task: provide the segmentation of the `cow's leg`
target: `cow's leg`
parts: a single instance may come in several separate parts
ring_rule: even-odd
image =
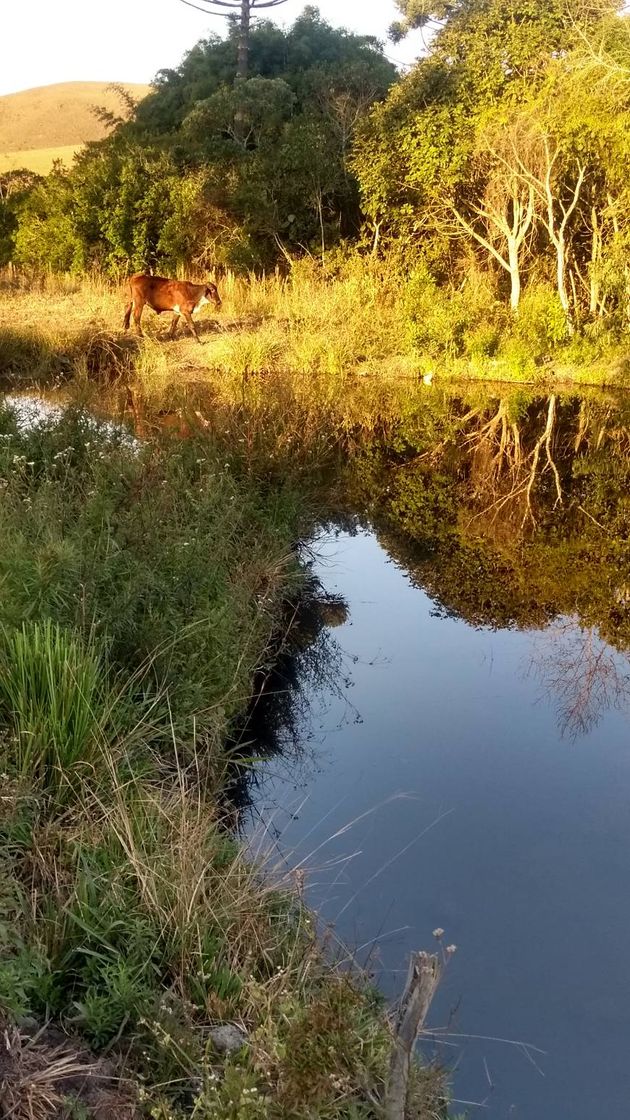
[[[168,338],[173,339],[175,336],[180,316],[178,312],[174,312],[172,321],[170,326]]]
[[[199,344],[202,344],[202,340],[200,338],[198,334],[197,329],[192,317],[190,310],[183,308],[181,312],[182,315],[191,332]]]
[[[133,309],[134,326],[136,333],[140,336],[142,336],[141,319],[144,306],[144,303],[136,300],[134,300]]]
[[[123,325],[123,329],[126,330],[129,328],[130,324],[131,314],[133,307],[133,299],[130,299],[129,303],[126,305]]]

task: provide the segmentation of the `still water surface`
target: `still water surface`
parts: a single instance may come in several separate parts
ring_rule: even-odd
[[[435,1043],[441,1059],[453,1069],[453,1097],[474,1104],[453,1106],[453,1112],[528,1120],[583,1120],[628,1115],[630,1096],[630,728],[627,699],[630,674],[628,659],[598,638],[598,629],[562,615],[546,626],[482,627],[439,609],[418,578],[388,553],[372,530],[326,532],[315,543],[315,570],[327,591],[343,597],[349,609],[344,623],[323,635],[329,672],[304,673],[295,749],[260,762],[251,795],[250,828],[255,846],[263,829],[282,860],[309,868],[307,899],[368,965],[388,997],[400,993],[410,951],[433,945],[432,930],[443,926],[446,942],[458,944],[431,1013],[430,1027],[449,1029]]]

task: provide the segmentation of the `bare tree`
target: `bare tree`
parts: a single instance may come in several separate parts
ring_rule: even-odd
[[[473,225],[454,207],[453,212],[459,225],[491,254],[509,274],[511,285],[511,308],[515,313],[518,308],[521,292],[521,248],[534,220],[534,187],[530,184],[524,184],[520,176],[512,170],[499,166],[488,182],[483,200],[478,204],[471,204],[471,208],[482,224],[482,228]]]
[[[250,33],[252,16],[259,10],[272,8],[283,4],[287,0],[200,0],[196,3],[191,0],[181,0],[181,2],[198,10],[226,17],[240,12],[237,66],[237,81],[247,80],[248,75]]]
[[[522,115],[516,115],[510,120],[489,120],[480,129],[472,162],[471,177],[475,187],[464,211],[452,204],[450,208],[460,234],[462,229],[489,253],[509,275],[511,288],[511,310],[517,312],[521,296],[523,257],[527,249],[528,235],[533,231],[537,218],[535,185],[525,179],[515,153],[520,155],[524,146],[529,145],[529,124],[524,128]]]
[[[520,517],[520,531],[531,521],[532,526],[537,525],[533,497],[536,486],[545,473],[550,472],[553,478],[556,497],[554,508],[563,504],[563,492],[561,476],[554,455],[554,440],[557,433],[558,416],[557,411],[558,403],[556,393],[547,397],[547,405],[542,429],[535,433],[537,437],[532,447],[527,448],[518,419],[510,415],[509,398],[499,400],[495,414],[486,419],[482,411],[472,410],[466,419],[472,419],[475,424],[474,430],[463,439],[471,457],[472,473],[483,506],[473,519],[483,519],[487,527],[501,514],[503,519],[512,511]],[[513,536],[517,528],[513,526],[510,531]],[[487,501],[488,494],[492,495],[492,501]],[[481,426],[478,421],[483,418]]]
[[[587,170],[586,166],[577,158],[571,163],[564,155],[560,145],[539,121],[533,120],[528,137],[526,128],[519,138],[513,142],[511,155],[503,157],[504,166],[520,179],[528,191],[533,191],[540,208],[540,218],[547,231],[556,256],[556,280],[558,295],[565,313],[569,331],[573,329],[570,300],[568,287],[569,223],[579,201]]]
[[[572,738],[589,732],[609,709],[627,710],[630,697],[630,662],[627,655],[612,648],[602,637],[595,626],[582,627],[574,616],[563,616],[536,643],[532,660],[532,667],[549,695],[556,697],[558,704],[558,722],[562,734],[569,733]]]
[[[542,146],[544,160],[542,174],[538,177],[530,171],[527,176],[528,180],[538,192],[546,207],[546,215],[543,219],[551,241],[556,251],[556,266],[558,294],[567,318],[567,322],[571,325],[570,301],[567,286],[567,229],[569,221],[578,203],[586,172],[585,166],[576,160],[576,175],[566,202],[561,197],[559,186],[554,184],[554,175],[557,162],[560,154],[559,147],[552,145],[547,135],[542,135]]]

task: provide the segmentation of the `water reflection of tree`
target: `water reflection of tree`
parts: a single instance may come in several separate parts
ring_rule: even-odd
[[[573,735],[590,730],[608,707],[624,707],[630,693],[627,651],[630,646],[630,401],[599,393],[537,395],[525,390],[500,394],[476,389],[473,393],[431,394],[383,423],[373,438],[357,445],[342,485],[330,500],[338,519],[346,510],[348,531],[356,528],[357,516],[369,519],[391,555],[434,600],[436,611],[481,626],[547,630],[536,650],[535,669],[548,692],[557,698],[560,728]],[[329,629],[346,620],[347,605],[326,595],[314,579],[291,629],[291,644],[279,650],[272,672],[260,676],[256,700],[236,745],[242,756],[288,757],[292,764],[304,750],[312,697],[344,689],[343,656]],[[243,806],[258,772],[246,764],[237,769],[233,792]],[[345,508],[339,491],[346,490]]]
[[[579,628],[575,619],[558,619],[536,643],[531,665],[548,695],[557,699],[558,722],[562,734],[568,734],[575,738],[592,730],[609,709],[623,710],[630,706],[630,659],[615,651],[601,637],[596,627]]]
[[[622,589],[630,587],[630,398],[596,392],[537,395],[526,389],[500,393],[476,389],[425,395],[421,408],[410,409],[352,462],[350,483],[355,504],[364,510],[390,553],[431,596],[439,613],[463,619],[475,626],[543,629],[557,618],[574,618],[585,632],[591,631],[622,653],[630,648],[630,596]],[[591,665],[585,648],[574,669],[589,676],[589,708],[597,708],[596,697],[613,696],[612,669],[604,673],[605,657]]]
[[[630,438],[627,424],[617,401],[571,396],[563,398],[556,393],[524,402],[521,396],[506,396],[479,406],[466,414],[467,428],[464,438],[471,462],[471,478],[481,517],[493,520],[500,514],[516,507],[522,528],[528,523],[535,527],[541,518],[547,517],[574,497],[580,475],[579,465],[609,448],[618,459],[630,459]]]
[[[533,502],[533,495],[538,484],[543,482],[547,471],[552,475],[555,492],[554,508],[563,502],[563,486],[554,447],[556,437],[558,403],[556,393],[547,398],[544,422],[531,447],[526,446],[526,433],[519,419],[511,417],[509,399],[500,399],[495,414],[467,437],[470,448],[472,467],[471,473],[477,484],[479,497],[483,506],[481,515],[495,518],[510,505],[522,513],[520,520],[522,529],[528,520],[536,524]]]
[[[255,791],[262,780],[259,761],[282,757],[293,767],[304,755],[308,745],[312,698],[326,694],[343,694],[348,682],[344,667],[343,652],[330,631],[347,621],[349,607],[341,597],[328,594],[315,576],[309,575],[298,601],[287,606],[284,636],[279,640],[268,667],[260,671],[255,682],[254,693],[245,718],[235,730],[230,748],[232,772],[228,786],[230,804],[240,812],[251,805]]]

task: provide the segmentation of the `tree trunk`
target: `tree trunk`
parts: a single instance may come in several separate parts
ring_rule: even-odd
[[[249,67],[249,47],[251,16],[251,0],[241,0],[241,8],[237,54],[237,71],[235,81],[236,87],[247,80]],[[243,107],[237,107],[234,119],[234,138],[244,146],[247,133],[247,124]]]
[[[251,19],[251,0],[241,0],[241,9],[239,33],[237,63],[237,82],[246,80],[248,76],[249,52],[250,25]]]
[[[519,247],[516,239],[510,238],[508,244],[508,253],[509,271],[511,283],[511,308],[512,312],[516,312],[519,304],[521,292],[521,284],[519,260]]]
[[[556,242],[557,264],[557,286],[559,298],[567,319],[567,325],[570,335],[574,331],[569,298],[566,280],[566,250],[564,236],[559,236]]]
[[[601,259],[602,237],[600,231],[596,207],[594,205],[591,212],[592,226],[591,261],[590,276],[590,294],[589,309],[590,313],[593,317],[600,313],[601,315],[600,300],[600,284],[596,274],[598,265]]]
[[[384,1120],[405,1120],[408,1083],[412,1053],[419,1034],[422,1029],[441,975],[441,965],[437,955],[420,952],[412,954],[407,982],[402,998],[395,1039],[393,1045],[384,1105]]]

